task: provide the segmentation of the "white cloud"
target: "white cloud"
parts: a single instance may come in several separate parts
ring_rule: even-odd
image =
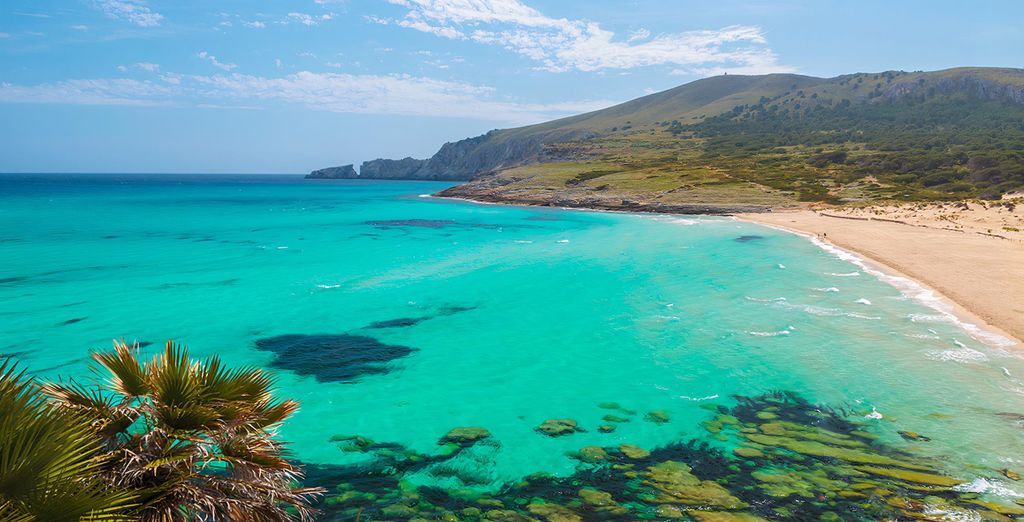
[[[323,21],[328,21],[334,19],[334,14],[330,13],[319,15],[319,16],[296,12],[291,12],[286,16],[290,19],[307,26],[314,26]]]
[[[650,37],[651,35],[650,31],[642,28],[638,30],[633,32],[632,32],[627,42],[631,43],[640,40],[644,40]]]
[[[667,65],[683,68],[755,68],[776,71],[788,71],[793,69],[779,64],[776,57],[766,46],[766,40],[760,28],[751,26],[730,26],[715,30],[690,31],[652,36],[649,31],[642,29],[623,39],[595,22],[577,19],[551,18],[517,0],[387,0],[408,10],[402,19],[367,18],[374,23],[392,24],[451,39],[462,39],[501,46],[538,62],[540,68],[558,72],[571,70],[596,71],[607,69],[629,69],[642,66]]]
[[[266,24],[261,21],[246,21],[242,22],[245,27],[257,29],[261,29],[266,28]]]
[[[157,27],[164,18],[161,14],[153,11],[146,6],[143,0],[93,0],[94,6],[105,13],[109,17],[115,19],[122,19],[141,27]]]
[[[142,70],[148,72],[158,72],[161,66],[158,64],[146,62],[140,62],[130,65],[119,65],[117,69],[123,72],[131,69],[135,69]]]
[[[205,51],[201,51],[196,56],[200,58],[210,62],[213,66],[221,69],[226,71],[230,71],[238,67],[233,63],[223,63],[218,60],[215,56]]]
[[[328,67],[338,69],[342,68],[342,64],[337,62],[327,62],[324,64]]]
[[[611,105],[611,101],[590,101],[547,104],[514,102],[499,99],[492,87],[406,75],[360,75],[304,72],[273,78],[240,74],[198,75],[162,74],[159,81],[141,81],[126,79],[71,80],[35,85],[0,84],[0,103],[47,103],[103,105],[152,105],[241,107],[262,106],[276,103],[297,104],[313,110],[336,112],[471,118],[513,124],[533,123],[571,114],[593,110]]]
[[[4,32],[0,32],[0,39],[6,38],[10,38],[12,36],[8,33]]]
[[[281,68],[283,65],[283,63],[281,59],[279,58],[275,58],[274,63],[275,61],[275,65],[277,68]]]
[[[17,103],[48,103],[61,104],[70,103],[78,105],[155,105],[164,104],[161,100],[173,95],[174,91],[172,87],[154,82],[128,79],[96,79],[94,80],[68,80],[59,82],[29,86],[14,85],[9,83],[0,83],[0,102]]]

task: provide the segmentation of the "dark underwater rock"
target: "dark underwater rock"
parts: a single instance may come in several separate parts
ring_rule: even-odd
[[[578,425],[576,421],[572,419],[549,419],[536,428],[537,431],[542,433],[551,437],[556,437],[568,435],[579,431],[583,431]]]
[[[743,235],[734,239],[734,241],[743,243],[746,242],[751,242],[763,239],[765,237],[758,235]]]
[[[374,322],[369,324],[366,328],[371,329],[381,329],[396,328],[411,327],[431,318],[429,317],[417,317],[415,318],[401,318]]]
[[[486,428],[473,426],[471,427],[458,427],[451,430],[443,437],[439,440],[439,444],[442,445],[452,442],[461,445],[470,445],[480,440],[491,437],[491,433]]]
[[[301,375],[311,375],[321,382],[356,382],[361,376],[385,374],[391,371],[387,364],[393,360],[408,356],[417,349],[404,346],[384,344],[372,337],[346,334],[324,334],[312,335],[290,334],[259,339],[254,343],[257,349],[274,353],[274,359],[269,363],[272,367],[291,371]]]

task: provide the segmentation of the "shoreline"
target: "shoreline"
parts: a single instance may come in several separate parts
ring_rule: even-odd
[[[798,222],[798,217],[844,222],[847,228],[878,231],[880,226],[905,228],[908,234],[954,234],[950,241],[972,237],[960,232],[941,230],[884,219],[851,219],[817,213],[810,210],[786,210],[761,212],[683,213],[685,214],[639,208],[635,209],[606,209],[600,208],[533,204],[526,202],[482,201],[460,196],[447,196],[431,194],[420,196],[443,200],[452,200],[485,205],[499,205],[597,212],[674,215],[701,215],[713,217],[729,216],[742,221],[781,230],[806,238],[817,246],[859,266],[871,275],[896,288],[902,293],[946,317],[972,338],[988,346],[998,349],[1020,350],[1024,345],[1020,330],[1004,327],[983,311],[949,295],[948,284],[938,284],[922,270],[908,270],[893,260],[879,259],[879,255],[853,241],[845,241],[821,236],[813,226]],[[932,254],[941,255],[946,253],[943,247],[951,243],[945,242],[932,245],[937,251]],[[1009,241],[996,236],[983,239],[987,241]],[[1024,260],[1024,249],[1020,251]]]
[[[821,248],[862,267],[872,275],[893,286],[909,297],[916,300],[947,317],[974,339],[990,347],[1017,351],[1024,347],[1021,336],[1012,325],[996,324],[999,320],[991,316],[992,308],[1005,309],[1010,305],[1001,301],[990,306],[973,306],[951,296],[952,290],[948,281],[937,281],[937,277],[923,269],[909,270],[896,259],[884,259],[884,257],[904,257],[892,252],[876,253],[877,245],[856,244],[856,240],[835,239],[835,234],[829,238],[816,231],[825,229],[827,220],[842,221],[850,227],[865,229],[872,227],[877,230],[880,226],[905,228],[908,234],[950,234],[959,235],[961,239],[968,236],[959,232],[941,230],[885,220],[858,220],[851,222],[842,217],[822,214],[808,210],[801,210],[762,215],[735,215],[735,219],[788,232],[806,238]],[[794,218],[799,217],[814,220],[823,220],[817,228]],[[949,252],[944,247],[952,243],[941,243],[933,246],[940,254]],[[926,257],[936,252],[918,252]],[[1007,241],[989,237],[986,241]],[[892,242],[898,242],[900,238],[891,238]],[[956,240],[955,236],[943,239]]]

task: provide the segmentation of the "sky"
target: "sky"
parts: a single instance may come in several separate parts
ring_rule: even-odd
[[[3,0],[0,4],[0,172],[295,173],[383,157],[429,157],[443,144],[498,128],[519,126],[601,108],[712,75],[786,72],[826,77],[849,73],[891,70],[934,70],[959,66],[1024,67],[1024,1],[808,0],[802,1],[572,0]]]

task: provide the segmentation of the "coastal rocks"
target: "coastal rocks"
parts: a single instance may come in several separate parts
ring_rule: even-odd
[[[416,172],[420,170],[427,161],[407,157],[399,160],[379,159],[363,162],[360,168],[361,178],[366,179],[416,179]]]
[[[292,334],[258,339],[255,343],[255,347],[260,350],[272,352],[274,356],[270,363],[271,367],[287,370],[302,375],[312,375],[320,382],[357,382],[362,376],[384,374],[390,371],[388,365],[391,361],[411,355],[417,349],[398,345],[389,345],[381,343],[372,337],[346,334],[331,334],[309,335]]]
[[[305,179],[353,179],[358,177],[358,175],[352,164],[342,166],[332,167],[311,171],[311,173],[305,176]]]
[[[588,446],[579,450],[574,456],[583,462],[592,463],[597,463],[609,460],[609,455],[603,448],[596,446]]]
[[[373,440],[357,435],[352,436],[336,435],[329,439],[330,442],[339,442],[344,444],[339,444],[339,448],[346,452],[364,452],[368,451],[374,447],[376,443]]]
[[[598,431],[602,433],[611,433],[615,431],[617,427],[613,424],[603,424],[598,427]]]
[[[618,447],[619,451],[626,457],[630,459],[644,459],[650,456],[650,452],[638,446],[627,444],[620,444]]]
[[[1002,475],[1012,480],[1017,481],[1021,481],[1021,475],[1018,473],[1009,469],[1005,468],[1000,470],[999,470]]]
[[[644,420],[657,424],[664,424],[670,421],[670,417],[668,413],[664,410],[655,410],[650,412],[645,415]]]
[[[701,506],[714,508],[737,509],[747,507],[747,504],[734,496],[724,487],[714,481],[703,481],[692,474],[690,466],[683,463],[672,461],[667,461],[651,467],[646,475],[647,479],[645,483],[657,490],[657,495],[652,501],[660,503],[679,503],[694,506]]]
[[[439,450],[431,455],[420,454],[399,444],[375,442],[365,437],[338,436],[331,439],[365,453],[364,464],[336,467],[326,472],[314,465],[307,466],[308,485],[323,485],[331,491],[322,506],[326,520],[458,520],[462,522],[508,521],[693,520],[711,522],[762,522],[770,520],[803,520],[827,522],[846,520],[956,520],[1005,521],[1022,516],[1024,507],[969,491],[943,472],[935,461],[898,450],[865,432],[860,421],[787,393],[738,398],[736,407],[705,407],[716,414],[709,423],[731,451],[702,439],[673,442],[650,451],[624,443],[614,447],[587,446],[569,455],[580,462],[569,477],[540,472],[501,484],[493,472],[493,463],[500,449],[499,441],[480,427],[456,427],[441,438]],[[551,425],[575,427],[568,419],[552,419]],[[424,479],[438,482],[422,485]]]
[[[912,431],[899,431],[898,434],[904,439],[909,441],[926,442],[932,440],[928,437],[924,436]]]
[[[602,420],[613,423],[625,423],[630,421],[630,419],[613,414],[609,414],[602,417]]]
[[[471,445],[482,439],[490,438],[491,434],[487,429],[480,427],[458,427],[451,430],[443,437],[439,440],[438,444],[443,445],[449,443],[453,443],[464,446]]]
[[[753,459],[762,458],[766,455],[761,451],[755,448],[745,447],[739,447],[732,450],[733,454],[739,457],[747,459]]]
[[[535,429],[537,431],[551,437],[557,437],[564,436],[583,431],[578,425],[576,421],[572,419],[548,419]]]
[[[584,519],[568,508],[557,504],[539,503],[532,503],[527,506],[527,511],[534,515],[541,517],[548,522],[580,522]]]
[[[855,466],[855,469],[861,471],[875,475],[885,477],[896,479],[906,482],[936,486],[951,487],[962,483],[962,481],[957,480],[941,475],[917,471],[912,471],[894,468],[875,466]]]

